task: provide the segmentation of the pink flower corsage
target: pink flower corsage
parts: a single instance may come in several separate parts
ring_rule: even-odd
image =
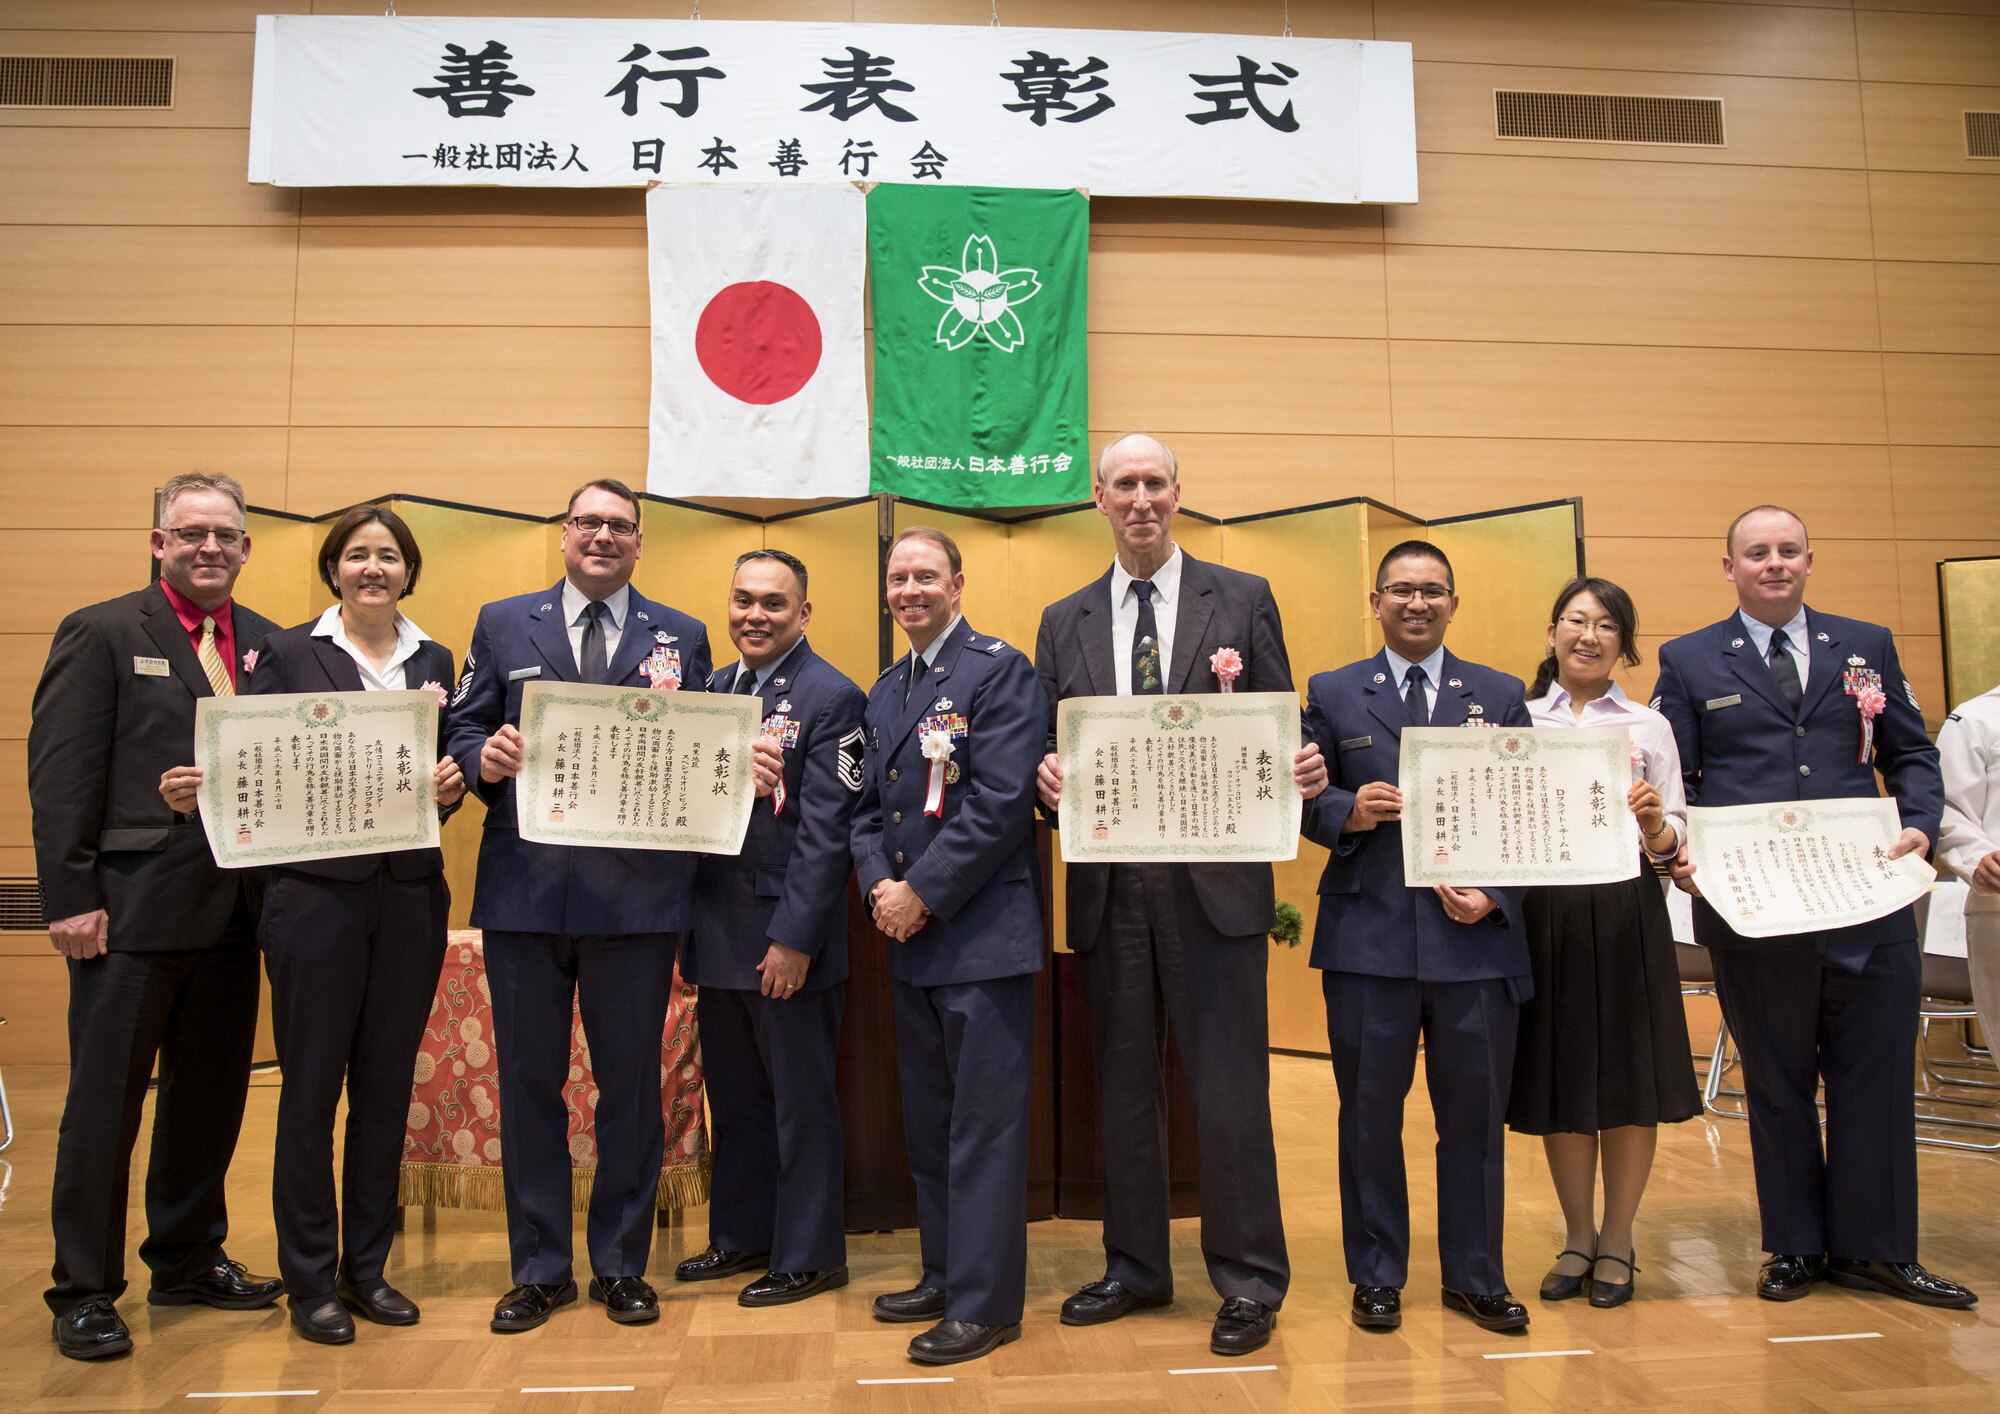
[[[1639,744],[1631,743],[1629,754],[1629,762],[1631,770],[1635,779],[1644,779],[1648,761],[1647,753]]]
[[[243,671],[247,674],[253,672],[259,657],[259,649],[249,649],[243,654],[242,663]]]
[[[1217,650],[1210,658],[1209,665],[1220,686],[1220,690],[1225,693],[1233,692],[1235,680],[1242,674],[1244,666],[1240,653],[1232,647],[1225,646]]]
[[[433,691],[437,693],[439,705],[441,709],[449,706],[449,695],[443,686],[435,681],[427,680],[421,684],[420,690],[428,692]]]
[[[1872,753],[1873,720],[1885,710],[1887,699],[1882,687],[1872,685],[1863,688],[1855,695],[1862,725],[1858,763],[1865,764],[1870,761]]]

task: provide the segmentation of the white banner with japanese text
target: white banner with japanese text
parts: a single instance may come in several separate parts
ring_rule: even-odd
[[[1002,187],[1079,187],[1099,196],[1176,196],[1344,203],[1405,203],[1417,200],[1411,45],[1402,42],[1003,27],[652,20],[262,15],[258,18],[248,179],[282,186],[405,185],[643,186],[653,182],[920,181]]]

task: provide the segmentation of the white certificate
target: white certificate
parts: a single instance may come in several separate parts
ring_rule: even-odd
[[[524,765],[516,784],[517,827],[522,838],[541,843],[734,854],[740,851],[756,798],[750,751],[760,729],[761,704],[757,697],[531,681],[523,689],[520,729],[525,740]]]
[[[1932,866],[1914,852],[1891,861],[1887,855],[1903,829],[1894,799],[1875,797],[1689,809],[1689,850],[1703,898],[1738,935],[1755,938],[1797,935],[1854,925],[1887,916],[1927,893],[1936,881]]]
[[[1602,883],[1634,878],[1639,871],[1640,842],[1626,796],[1633,776],[1626,728],[1412,728],[1402,731],[1399,770],[1403,802],[1401,832],[1407,885],[1511,886]]]
[[[1291,772],[1300,737],[1299,704],[1293,693],[1235,693],[1186,696],[1071,697],[1058,708],[1058,754],[1064,774],[1059,833],[1065,862],[1197,862],[1290,860],[1296,856],[1301,801]]]
[[[439,703],[436,691],[372,692],[203,697],[196,705],[196,760],[204,772],[197,804],[215,861],[223,868],[241,868],[438,846],[439,836],[433,777]]]

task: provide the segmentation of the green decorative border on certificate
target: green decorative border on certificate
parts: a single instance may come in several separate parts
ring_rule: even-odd
[[[1411,786],[1423,779],[1425,756],[1443,752],[1456,761],[1481,745],[1496,762],[1511,765],[1529,765],[1539,754],[1544,765],[1550,755],[1602,756],[1608,794],[1622,807],[1631,778],[1630,735],[1624,727],[1580,729],[1561,728],[1433,729],[1453,732],[1454,739],[1445,743],[1415,737],[1405,744],[1410,769],[1402,773],[1408,819],[1424,819],[1429,798]],[[1474,886],[1487,881],[1499,886],[1570,883],[1578,880],[1582,871],[1575,865],[1510,865],[1482,881],[1478,871],[1468,872],[1466,865],[1432,865],[1426,852],[1405,848],[1403,866],[1406,885],[1414,887],[1435,885]],[[1639,847],[1634,839],[1628,852],[1636,859]],[[1633,877],[1630,870],[1620,877]]]
[[[203,719],[205,730],[200,744],[205,776],[200,791],[201,815],[218,866],[236,867],[438,846],[437,835],[420,822],[436,819],[434,763],[428,759],[413,772],[419,823],[414,832],[351,834],[336,840],[249,847],[234,844],[224,772],[211,769],[221,760],[223,723],[267,723],[286,731],[354,730],[348,719],[412,716],[416,742],[437,740],[437,709],[435,693],[422,694],[419,701],[383,702],[370,700],[385,695],[363,691],[233,698],[227,706],[210,706]]]
[[[1860,820],[1888,827],[1888,836],[1875,842],[1886,850],[1902,829],[1893,797],[1835,798],[1819,800],[1689,809],[1689,847],[1696,864],[1734,846],[1735,839],[1759,840],[1803,833],[1832,824]],[[1801,936],[1848,927],[1888,917],[1927,892],[1931,867],[1919,856],[1905,855],[1892,863],[1914,892],[1911,897],[1884,905],[1878,903],[1819,919],[1810,930],[1744,932],[1736,928],[1734,906],[1718,904],[1722,889],[1704,899],[1736,937],[1751,939]],[[1741,921],[1755,924],[1755,915]]]
[[[758,736],[762,718],[754,716],[746,723],[741,703],[759,707],[757,698],[677,690],[623,689],[614,705],[621,718],[642,726],[674,725],[692,718],[720,718],[735,736],[716,741],[716,747],[729,747],[738,769],[749,776],[752,745]],[[586,846],[630,846],[731,854],[740,850],[756,798],[753,791],[736,797],[725,832],[708,834],[640,827],[601,829],[562,829],[562,843]],[[542,819],[543,802],[532,778],[538,776],[540,744],[546,732],[545,714],[552,708],[576,706],[602,713],[606,704],[602,696],[564,691],[567,685],[553,682],[529,685],[535,690],[524,691],[521,728],[525,746],[523,771],[517,783],[516,820]]]
[[[1257,706],[1232,706],[1232,694],[1203,694],[1198,696],[1120,697],[1116,707],[1082,707],[1073,699],[1063,705],[1061,757],[1065,759],[1081,756],[1081,729],[1085,722],[1113,721],[1127,723],[1144,736],[1192,729],[1204,719],[1269,718],[1275,726],[1280,752],[1299,724],[1296,698]],[[1280,823],[1277,834],[1259,842],[1241,836],[1238,843],[1176,841],[1142,844],[1127,843],[1098,845],[1104,854],[1128,861],[1137,857],[1206,862],[1263,862],[1296,847],[1300,800],[1288,758],[1277,763],[1273,782],[1279,793],[1270,817]],[[1093,862],[1082,791],[1064,791],[1061,806],[1061,827],[1065,833],[1064,857],[1071,862]]]

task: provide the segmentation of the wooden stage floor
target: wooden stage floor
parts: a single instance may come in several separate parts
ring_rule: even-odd
[[[62,1360],[49,1340],[47,1207],[62,1070],[15,1066],[6,1075],[19,1136],[0,1174],[0,1409],[73,1410],[508,1410],[948,1411],[1527,1410],[1621,1406],[1668,1411],[2000,1409],[2000,1158],[1923,1150],[1923,1257],[1932,1268],[1984,1292],[1983,1309],[1951,1313],[1823,1287],[1787,1306],[1757,1301],[1751,1293],[1760,1253],[1744,1124],[1704,1119],[1667,1129],[1640,1225],[1638,1299],[1618,1311],[1539,1303],[1532,1295],[1560,1243],[1560,1225],[1538,1142],[1509,1137],[1508,1273],[1534,1319],[1525,1338],[1490,1335],[1438,1306],[1429,1114],[1419,1076],[1407,1132],[1416,1240],[1403,1329],[1367,1335],[1349,1325],[1339,1238],[1332,1079],[1325,1062],[1280,1056],[1273,1061],[1279,1155],[1294,1282],[1272,1345],[1234,1365],[1209,1355],[1206,1337],[1217,1303],[1204,1278],[1194,1221],[1175,1224],[1178,1302],[1101,1328],[1069,1329],[1056,1320],[1063,1296],[1101,1271],[1096,1225],[1058,1221],[1032,1225],[1024,1338],[984,1361],[933,1371],[909,1363],[902,1350],[917,1328],[872,1321],[870,1297],[915,1279],[914,1232],[853,1237],[846,1291],[762,1313],[734,1305],[735,1281],[677,1287],[671,1266],[704,1245],[705,1208],[660,1235],[651,1270],[661,1284],[663,1319],[648,1328],[615,1327],[586,1301],[529,1335],[492,1336],[485,1322],[509,1280],[503,1219],[498,1213],[413,1214],[389,1273],[425,1310],[420,1326],[399,1331],[362,1324],[353,1346],[327,1350],[294,1336],[281,1306],[256,1314],[147,1306],[137,1257],[122,1311],[135,1333],[134,1355],[93,1365]],[[268,1195],[277,1080],[257,1079],[232,1177],[233,1255],[259,1274],[276,1270]],[[137,1174],[129,1251],[141,1237]]]

